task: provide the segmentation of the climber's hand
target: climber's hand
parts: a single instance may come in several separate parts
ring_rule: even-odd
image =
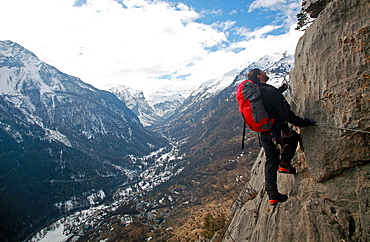
[[[279,89],[280,92],[282,93],[287,90],[289,86],[288,85],[287,83],[284,83]]]
[[[312,123],[310,124],[315,124],[316,122],[316,121],[310,118],[306,118]]]
[[[316,123],[316,121],[310,118],[305,118],[302,126],[300,127],[307,127]]]

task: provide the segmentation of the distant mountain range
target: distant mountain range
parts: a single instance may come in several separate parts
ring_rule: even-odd
[[[162,89],[163,90],[158,90],[150,95],[149,99],[145,97],[143,91],[134,89],[120,85],[108,85],[103,88],[114,94],[128,106],[139,118],[141,122],[144,126],[150,126],[160,122],[172,115],[175,111],[183,102],[185,98],[180,94],[174,93],[173,91]]]
[[[175,181],[189,181],[213,160],[228,160],[240,152],[240,141],[236,142],[241,135],[243,122],[237,108],[234,95],[237,84],[244,79],[249,70],[257,67],[267,71],[273,85],[279,86],[293,67],[293,57],[282,54],[276,54],[264,57],[244,69],[236,69],[215,80],[207,81],[186,99],[180,95],[170,91],[158,92],[150,97],[145,97],[142,91],[120,86],[111,86],[106,88],[110,92],[97,89],[75,77],[62,73],[55,68],[39,60],[33,53],[10,41],[0,41],[0,159],[2,163],[0,173],[0,237],[21,240],[57,217],[104,202],[109,205],[124,200],[137,198],[161,185],[164,190],[167,182],[172,185]],[[77,215],[75,224],[76,228],[80,227]]]

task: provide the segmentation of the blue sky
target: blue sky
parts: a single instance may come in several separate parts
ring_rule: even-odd
[[[199,22],[210,24],[217,21],[223,21],[227,20],[236,21],[235,26],[242,27],[246,27],[251,29],[265,25],[270,23],[276,11],[265,9],[266,10],[249,11],[249,7],[253,1],[239,0],[226,0],[222,1],[218,0],[212,1],[210,0],[208,1],[187,0],[182,2],[184,2],[193,7],[198,11],[204,14],[203,18],[199,19]]]
[[[0,1],[0,22],[9,24],[2,25],[0,40],[11,40],[20,44],[33,52],[42,60],[68,74],[76,76],[100,89],[107,83],[121,84],[146,91],[152,91],[157,88],[166,88],[180,91],[186,95],[203,83],[211,79],[220,77],[231,69],[242,67],[262,56],[274,52],[294,52],[294,47],[302,33],[294,29],[297,21],[296,16],[300,9],[301,1],[291,0],[185,0],[181,1],[165,0],[14,0],[10,1]]]
[[[186,0],[180,1],[168,0],[167,2],[174,3],[172,4],[184,3],[196,11],[200,13],[200,18],[194,21],[210,25],[216,22],[230,21],[234,22],[234,27],[250,29],[258,28],[273,23],[279,25],[284,25],[284,18],[288,17],[282,9],[291,4],[295,5],[294,10],[298,12],[300,4],[300,1],[279,0],[261,0],[257,1],[251,0]],[[235,31],[231,31],[230,37],[229,41],[237,41],[243,38],[239,35],[231,33]],[[283,27],[273,31],[271,34],[281,34],[288,30]],[[86,4],[87,0],[77,0],[75,4],[76,6],[80,6]],[[122,1],[117,0],[117,2],[122,3]],[[275,8],[273,3],[277,3]]]

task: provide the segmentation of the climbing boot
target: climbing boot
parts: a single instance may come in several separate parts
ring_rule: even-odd
[[[288,197],[287,195],[283,194],[279,194],[278,196],[274,197],[272,197],[274,198],[269,200],[269,204],[273,206],[278,204],[279,202],[283,202],[287,201]]]
[[[278,172],[282,173],[291,174],[296,174],[296,169],[290,165],[282,163],[279,165]]]

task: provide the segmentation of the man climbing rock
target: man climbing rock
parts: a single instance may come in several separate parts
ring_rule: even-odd
[[[273,120],[272,128],[268,131],[260,132],[260,139],[266,155],[265,174],[265,188],[269,197],[269,202],[271,205],[275,205],[280,202],[284,202],[288,199],[287,195],[278,193],[277,180],[277,172],[292,174],[296,173],[295,169],[290,163],[295,153],[299,139],[299,135],[287,125],[288,123],[300,127],[306,127],[316,123],[314,120],[306,118],[304,119],[296,115],[290,110],[290,106],[287,102],[282,94],[287,88],[285,85],[278,89],[265,83],[270,79],[265,73],[259,69],[253,69],[248,74],[248,79],[259,86],[260,96],[264,107],[270,119]],[[244,85],[242,82],[240,85]],[[280,145],[280,151],[278,148]]]

